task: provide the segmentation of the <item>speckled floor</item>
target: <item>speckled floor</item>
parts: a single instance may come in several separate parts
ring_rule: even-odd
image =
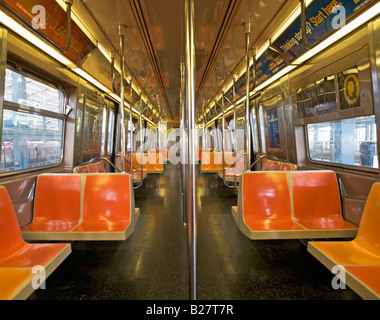
[[[141,188],[135,191],[136,205],[142,211],[135,231],[127,241],[103,242],[72,242],[72,253],[55,271],[46,281],[46,289],[35,291],[28,300],[186,300],[190,298],[189,285],[188,249],[186,228],[183,224],[181,192],[180,166],[166,165],[164,173],[160,175],[150,174]],[[199,174],[197,182],[198,186],[198,282],[198,299],[203,300],[354,300],[361,299],[350,288],[335,290],[331,287],[332,274],[306,250],[306,246],[298,240],[260,241],[251,241],[239,231],[230,212],[231,206],[236,205],[236,196],[233,190],[224,186],[216,174]]]

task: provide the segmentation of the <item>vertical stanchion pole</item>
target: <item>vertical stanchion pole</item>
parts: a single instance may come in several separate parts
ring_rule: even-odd
[[[237,147],[238,149],[237,136],[237,129],[236,110],[236,75],[233,75],[233,100],[232,100],[234,104],[233,111],[234,134],[234,146],[235,158],[234,179],[234,188],[236,195],[237,193],[237,181],[236,177],[237,173],[237,160],[238,160],[237,156],[238,152]]]
[[[121,87],[120,94],[121,98],[120,102],[121,124],[120,122],[121,130],[121,150],[122,168],[122,172],[125,173],[126,172],[125,165],[125,144],[126,140],[125,125],[125,120],[124,99],[124,89],[125,91],[124,82],[124,45],[125,29],[125,25],[119,25],[120,46],[121,48],[121,65],[120,86]]]
[[[246,149],[247,153],[246,170],[249,170],[251,165],[251,141],[250,124],[249,111],[250,103],[249,99],[250,77],[250,70],[249,51],[250,53],[249,46],[249,38],[251,25],[250,22],[246,22],[245,25],[246,47],[246,98],[245,127],[245,131]]]
[[[186,191],[186,183],[187,179],[186,175],[187,173],[186,166],[188,162],[187,149],[187,138],[186,134],[185,113],[185,64],[184,57],[181,57],[180,69],[181,77],[180,101],[181,111],[181,165],[182,187],[182,195],[183,217],[183,222],[185,226],[187,222],[186,198],[187,200]]]
[[[130,140],[130,154],[131,156],[130,161],[132,180],[133,180],[134,169],[133,156],[133,121],[132,110],[133,98],[132,100],[133,95],[132,78],[131,76],[130,79],[130,99],[131,103],[130,107],[129,120]]]
[[[190,280],[191,300],[197,300],[197,204],[196,181],[196,135],[195,112],[195,86],[194,79],[195,57],[194,32],[194,0],[186,0],[185,7],[186,35],[186,75],[186,94],[188,125],[188,137],[189,141],[188,145],[189,165],[188,163],[189,180],[187,184],[188,190],[188,197],[187,195],[189,214],[188,219],[190,263]]]
[[[226,184],[225,177],[225,119],[224,100],[224,93],[222,90],[222,110],[223,114],[222,121],[222,159],[223,177],[223,183]]]

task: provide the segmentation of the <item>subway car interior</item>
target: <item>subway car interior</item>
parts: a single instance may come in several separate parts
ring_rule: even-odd
[[[0,166],[0,300],[62,300],[180,301],[344,300],[380,300],[380,187],[378,159],[380,124],[380,1],[367,0],[0,0],[0,7]],[[206,302],[181,311],[186,316],[197,314],[233,315],[233,304],[227,302],[212,308]],[[179,315],[179,310],[147,307],[143,314]]]

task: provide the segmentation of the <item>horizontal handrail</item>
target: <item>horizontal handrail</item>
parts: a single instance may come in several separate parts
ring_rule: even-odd
[[[125,161],[131,166],[131,162],[125,157]],[[116,158],[121,158],[121,155],[120,154],[116,154]],[[140,169],[134,166],[134,169],[139,170],[140,170]]]
[[[143,178],[144,174],[143,166],[141,164],[141,169],[135,168],[133,165],[133,169],[136,169],[136,171],[140,171],[141,173],[140,182],[135,187],[134,185],[134,189],[140,188],[142,185],[144,177]],[[124,160],[131,166],[129,167],[132,167],[131,162],[129,162],[129,161],[125,156]],[[121,159],[121,155],[120,154],[116,154],[116,157],[120,157]],[[131,175],[133,176],[134,173],[132,172],[133,170],[131,169]]]
[[[264,154],[264,155],[259,156],[253,163],[250,168],[251,170],[261,159],[266,158],[268,158],[278,161],[286,163],[292,163],[286,160],[281,159],[275,156],[271,155]]]
[[[86,163],[82,164],[83,165],[84,165],[96,162],[102,160],[106,161],[109,164],[118,172],[120,173],[122,171],[116,167],[110,160],[105,157],[95,157],[97,158],[92,158],[91,160]]]

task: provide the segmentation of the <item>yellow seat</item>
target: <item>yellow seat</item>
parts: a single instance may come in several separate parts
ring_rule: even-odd
[[[216,173],[221,170],[223,170],[223,153],[221,152],[202,152],[201,157],[201,172],[204,173]],[[224,152],[224,167],[227,168],[231,167],[234,164],[235,160],[235,156],[233,152]]]
[[[357,235],[353,241],[336,241],[318,242],[314,241],[308,243],[308,251],[330,270],[336,265],[341,265],[345,267],[363,267],[364,269],[360,271],[355,271],[360,269],[351,269],[355,272],[362,274],[367,266],[380,266],[380,214],[380,183],[376,182],[372,187],[363,212]],[[370,278],[365,281],[377,281],[373,286],[379,287],[379,278]],[[346,284],[350,287],[350,282]]]
[[[63,243],[55,244],[30,244],[25,242],[22,236],[15,212],[5,186],[0,186],[0,232],[1,236],[0,243],[0,299],[25,299],[33,292],[32,279],[37,274],[32,273],[34,266],[41,266],[45,268],[45,277],[48,277],[66,258],[71,252],[71,245]]]

